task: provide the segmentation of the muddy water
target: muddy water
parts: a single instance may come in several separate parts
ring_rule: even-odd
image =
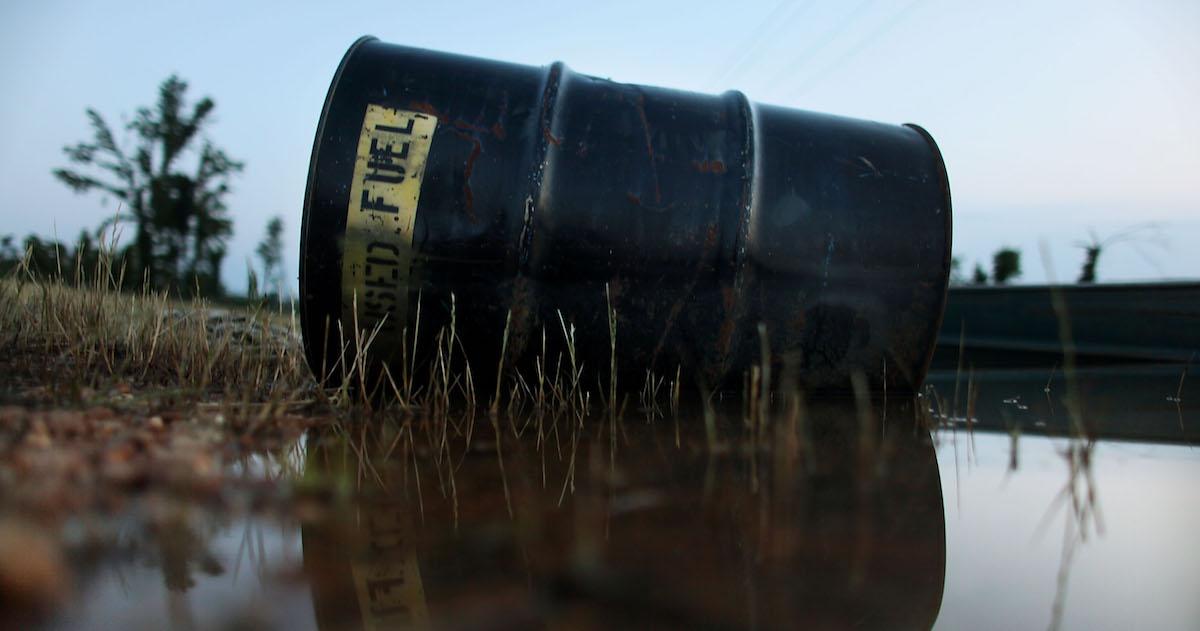
[[[135,508],[140,516],[110,527],[111,543],[98,549],[78,546],[69,558],[77,573],[75,594],[49,626],[61,628],[392,628],[411,625],[444,628],[996,628],[1196,628],[1200,623],[1200,566],[1200,452],[1186,445],[1099,441],[1080,459],[1084,444],[1064,439],[968,430],[951,424],[931,432],[921,427],[920,403],[894,402],[865,410],[851,401],[813,403],[757,432],[735,416],[723,417],[709,433],[700,417],[673,418],[571,421],[500,425],[500,444],[483,418],[469,443],[384,428],[312,430],[291,452],[250,466],[246,473],[285,480],[285,499],[217,510],[185,503]]]

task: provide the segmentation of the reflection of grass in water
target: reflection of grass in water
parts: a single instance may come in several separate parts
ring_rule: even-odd
[[[386,423],[370,423],[367,435],[342,433],[336,440],[363,440],[357,449],[344,449],[351,457],[346,473],[355,476],[357,454],[394,448],[387,490],[379,489],[370,475],[363,477],[363,504],[351,503],[351,507],[385,504],[404,495],[430,517],[420,531],[435,558],[445,545],[465,544],[458,553],[469,559],[480,544],[491,550],[501,535],[506,556],[511,545],[512,563],[531,565],[534,577],[549,568],[555,581],[601,580],[624,565],[611,551],[629,549],[630,525],[646,519],[645,530],[648,542],[665,533],[654,525],[685,529],[680,539],[695,540],[694,534],[715,526],[705,516],[732,516],[743,539],[735,556],[750,568],[784,568],[821,534],[805,532],[812,509],[828,502],[845,514],[846,529],[833,536],[837,543],[834,554],[845,554],[848,580],[863,582],[881,545],[871,521],[880,509],[876,501],[890,487],[884,481],[909,462],[903,439],[918,440],[912,429],[915,407],[887,414],[891,427],[871,426],[871,440],[859,443],[857,418],[879,419],[878,402],[865,395],[833,404],[823,401],[807,402],[804,393],[793,386],[788,392],[770,391],[761,409],[768,419],[747,428],[737,406],[701,396],[706,423],[682,423],[678,448],[672,446],[670,419],[646,423],[638,413],[625,419],[597,413],[585,423],[560,423],[564,439],[560,458],[551,439],[535,448],[532,432],[520,437],[513,430],[521,423],[497,415],[481,426],[474,448],[456,440],[454,450],[468,450],[457,493],[464,509],[451,534],[453,489],[437,487],[436,439],[424,427],[438,421],[418,416],[390,416]],[[424,502],[393,482],[410,461],[426,483]],[[859,467],[860,448],[876,443],[874,466]],[[694,512],[696,521],[676,520],[660,510]],[[808,445],[805,427],[815,427],[823,448]],[[686,397],[680,403],[686,416],[692,412]],[[846,499],[831,499],[830,488]],[[549,478],[539,488],[538,475]],[[642,514],[623,519],[631,510]],[[638,593],[653,594],[631,585]]]
[[[492,417],[472,446],[455,440],[455,454],[462,447],[467,468],[456,500],[453,487],[442,486],[422,500],[384,474],[385,489],[370,475],[357,474],[367,466],[354,462],[362,454],[389,454],[391,475],[396,477],[412,462],[412,472],[421,471],[421,480],[436,480],[449,474],[430,470],[449,466],[434,459],[438,437],[423,426],[437,421],[413,416],[366,424],[367,434],[342,432],[322,449],[310,449],[310,454],[336,449],[346,440],[360,441],[356,447],[340,447],[351,457],[343,475],[359,476],[366,502],[406,496],[425,514],[435,515],[429,535],[436,538],[451,527],[451,505],[456,501],[467,507],[461,519],[454,515],[453,528],[464,527],[466,537],[487,537],[511,527],[515,545],[543,546],[547,525],[566,524],[569,528],[550,537],[571,544],[563,553],[567,564],[584,564],[583,572],[600,571],[598,557],[608,537],[610,521],[630,507],[683,501],[667,497],[675,483],[657,477],[665,463],[647,455],[656,454],[671,463],[668,476],[689,476],[697,482],[696,511],[719,510],[711,502],[723,503],[736,488],[748,514],[746,560],[755,564],[779,562],[808,541],[794,526],[805,517],[804,502],[823,501],[830,476],[845,480],[846,501],[866,512],[856,518],[869,521],[875,513],[871,499],[888,486],[883,482],[907,463],[904,439],[917,440],[916,405],[888,415],[893,425],[885,428],[879,422],[878,402],[866,395],[834,405],[818,401],[815,414],[798,388],[786,395],[772,391],[762,436],[744,425],[741,418],[713,398],[701,397],[706,423],[682,425],[680,446],[671,448],[671,425],[646,425],[639,417],[594,423],[563,424],[564,447],[560,458],[549,441],[532,453],[533,436],[517,437],[503,416]],[[871,539],[871,529],[859,523],[850,538],[838,538],[852,549],[853,576],[861,578],[878,542]],[[813,426],[814,413],[823,449],[809,444],[806,428]],[[857,419],[867,419],[868,440],[861,440]],[[550,482],[537,487],[538,466]],[[496,524],[506,514],[511,526]],[[371,462],[383,472],[378,455]],[[439,483],[426,483],[426,492]]]
[[[1075,349],[1071,322],[1064,297],[1057,287],[1048,249],[1043,242],[1042,257],[1051,287],[1051,302],[1058,324],[1060,344],[1063,350],[1063,372],[1066,384],[1065,405],[1067,409],[1069,428],[1067,445],[1062,454],[1068,463],[1069,475],[1066,484],[1048,511],[1048,516],[1060,501],[1069,501],[1067,516],[1064,526],[1064,545],[1049,628],[1056,629],[1061,625],[1071,564],[1076,546],[1086,541],[1090,525],[1100,532],[1104,532],[1097,502],[1097,492],[1091,466],[1096,440],[1087,425],[1077,379]]]
[[[1040,533],[1060,512],[1065,513],[1063,541],[1049,626],[1057,629],[1062,622],[1072,564],[1077,550],[1093,534],[1103,534],[1104,526],[1093,469],[1096,441],[1080,389],[1071,319],[1062,292],[1054,286],[1054,275],[1049,263],[1048,253],[1042,252],[1051,286],[1051,305],[1056,316],[1062,361],[1052,369],[1043,389],[1050,427],[1059,427],[1055,409],[1060,405],[1066,409],[1064,443],[1059,452],[1066,465],[1066,479],[1062,488],[1052,501],[1036,530]],[[955,374],[953,399],[949,406],[931,387],[925,393],[930,414],[941,433],[948,433],[954,442],[956,479],[958,475],[957,420],[965,421],[969,432],[975,423],[974,403],[979,389],[973,386],[973,368],[966,368],[967,386],[965,419],[959,416],[959,388],[964,372],[963,357],[963,335],[960,335],[958,368]],[[1005,415],[1004,423],[1009,435],[1009,475],[1019,467],[1019,441],[1023,427]],[[1050,388],[1060,368],[1064,385],[1060,393]],[[1029,409],[1017,399],[1011,402],[1020,410]]]
[[[1175,407],[1181,435],[1183,436],[1185,443],[1191,445],[1191,441],[1185,428],[1182,409],[1183,396],[1183,386],[1191,365],[1198,354],[1194,351],[1182,370],[1180,376],[1174,396],[1168,396],[1167,401],[1172,402]]]
[[[504,414],[489,415],[490,434],[477,435],[473,442],[454,430],[466,424],[404,409],[378,408],[371,413],[372,423],[344,420],[335,424],[332,433],[354,463],[342,473],[350,477],[355,488],[374,487],[389,491],[378,462],[411,463],[417,502],[424,513],[419,468],[431,468],[439,494],[456,506],[455,473],[467,458],[493,457],[509,515],[514,513],[508,454],[533,446],[533,460],[540,466],[541,488],[555,488],[559,506],[576,490],[579,450],[586,445],[602,448],[610,475],[615,475],[617,452],[632,439],[625,431],[628,420],[619,415],[603,414],[604,423],[579,422],[571,407],[561,400],[541,411],[546,426],[558,429],[562,439],[560,444],[551,439],[554,429],[547,429],[542,439],[524,434],[521,419],[505,418]],[[778,479],[814,471],[819,455],[810,438],[808,404],[804,393],[794,383],[788,393],[759,388],[754,391],[763,397],[749,420],[718,411],[714,395],[700,391],[697,410],[683,405],[679,387],[671,388],[675,402],[667,405],[686,416],[694,412],[704,421],[700,425],[682,424],[690,431],[662,428],[677,433],[675,448],[691,453],[707,453],[716,458],[745,458],[750,493],[761,492],[759,470],[766,466]],[[843,404],[855,412],[847,418],[858,475],[863,480],[887,473],[880,461],[887,456],[887,428],[879,422],[878,401],[871,398],[863,373],[856,378],[856,396]],[[923,427],[917,407],[913,407],[915,427]],[[658,417],[650,416],[646,422],[652,426]],[[451,413],[461,415],[468,413],[461,409]],[[555,479],[547,475],[556,470]]]

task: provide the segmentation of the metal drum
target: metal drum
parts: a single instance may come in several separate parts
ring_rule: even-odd
[[[318,126],[305,198],[300,273],[302,327],[308,360],[315,373],[329,372],[354,329],[374,332],[368,365],[426,366],[434,354],[434,336],[454,321],[456,343],[487,392],[500,365],[524,371],[538,354],[552,360],[572,350],[588,384],[607,383],[615,353],[616,375],[639,382],[648,374],[669,375],[705,389],[740,387],[751,366],[760,365],[810,391],[846,389],[858,373],[873,389],[916,390],[926,374],[944,308],[951,251],[951,204],[945,167],[932,137],[916,125],[889,125],[752,103],[739,91],[710,95],[629,84],[573,73],[561,63],[537,68],[405,47],[363,37],[350,48],[335,75]]]

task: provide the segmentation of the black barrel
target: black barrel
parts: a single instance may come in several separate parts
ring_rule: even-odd
[[[617,374],[641,380],[647,374],[676,375],[705,388],[739,386],[767,348],[776,376],[788,375],[808,390],[845,389],[858,373],[875,389],[916,390],[928,368],[945,302],[951,251],[951,204],[945,167],[932,137],[916,125],[896,126],[758,104],[733,90],[717,96],[622,83],[574,73],[560,63],[537,68],[405,47],[364,37],[351,46],[333,79],[318,126],[305,198],[300,273],[302,327],[308,360],[315,373],[329,372],[355,329],[378,332],[370,348],[370,365],[427,365],[434,353],[434,337],[454,320],[455,337],[483,389],[489,391],[504,347],[507,366],[523,371],[543,351],[553,362],[573,327],[576,361],[606,383],[612,352],[609,316],[615,312]]]

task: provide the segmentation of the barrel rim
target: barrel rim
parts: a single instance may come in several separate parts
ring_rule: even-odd
[[[318,174],[318,161],[330,109],[342,78],[352,58],[363,45],[379,40],[374,35],[363,35],[350,45],[340,61],[330,84],[319,118],[310,159],[303,205],[300,241],[299,272],[298,282],[301,299],[300,320],[302,339],[306,357],[310,367],[319,380],[324,379],[325,375],[316,375],[320,366],[317,347],[322,346],[322,352],[327,352],[325,342],[317,343],[309,333],[312,317],[309,311],[324,302],[315,300],[308,300],[307,272],[306,267],[310,221]]]
[[[938,168],[938,176],[945,203],[945,228],[944,232],[946,243],[943,260],[944,284],[937,316],[932,325],[930,339],[934,340],[930,347],[921,373],[923,382],[929,371],[937,344],[937,338],[942,327],[948,300],[950,284],[949,279],[951,263],[953,256],[953,216],[952,201],[948,175],[943,155],[937,143],[930,133],[920,125],[913,123],[904,123],[903,127],[911,129],[920,135],[925,141],[932,152]]]

